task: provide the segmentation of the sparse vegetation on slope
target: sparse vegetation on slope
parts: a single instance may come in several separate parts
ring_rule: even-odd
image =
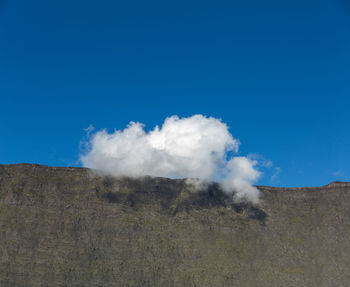
[[[172,180],[164,178],[145,178],[137,180],[95,176],[86,168],[58,168],[26,164],[0,166],[0,286],[204,286],[347,286],[350,281],[350,185],[346,183],[335,183],[319,188],[281,188],[259,187],[263,194],[260,205],[235,204],[214,184],[205,190],[193,191],[187,187],[184,180]]]

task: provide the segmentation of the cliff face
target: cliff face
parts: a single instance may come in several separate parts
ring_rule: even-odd
[[[145,178],[136,180],[94,176],[87,168],[58,168],[27,164],[14,165],[0,165],[0,286],[236,286],[350,286],[350,183],[336,182],[322,187],[308,188],[276,188],[259,186],[263,196],[260,205],[235,204],[214,184],[204,190],[191,191],[183,180],[173,180],[162,178]]]

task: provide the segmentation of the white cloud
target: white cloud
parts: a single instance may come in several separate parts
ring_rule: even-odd
[[[275,169],[274,167],[274,172],[270,179],[271,183],[275,183],[279,181],[278,180],[280,174],[282,170],[280,167],[276,167]]]
[[[123,130],[117,130],[113,133],[109,133],[105,130],[99,131],[92,135],[88,143],[89,148],[87,152],[80,157],[84,166],[94,169],[102,173],[117,176],[126,176],[137,177],[146,175],[176,178],[198,178],[205,181],[220,179],[224,190],[228,192],[234,192],[236,200],[248,200],[254,203],[258,202],[259,191],[251,184],[257,180],[260,174],[254,167],[257,162],[246,157],[235,157],[227,158],[229,153],[238,152],[239,141],[233,138],[228,129],[227,125],[218,119],[201,115],[196,115],[186,118],[180,118],[176,116],[168,117],[161,127],[156,126],[153,130],[146,132],[142,123],[132,122]]]
[[[344,170],[341,168],[339,169],[334,172],[333,171],[333,176],[338,177],[343,177],[344,175]]]
[[[273,167],[273,162],[271,160],[267,159],[262,155],[257,153],[250,153],[247,157],[252,160],[258,161],[259,166],[265,168],[269,169],[269,168]]]
[[[255,203],[257,203],[259,199],[259,193],[257,189],[250,184],[256,181],[260,176],[260,172],[254,169],[254,166],[258,163],[254,159],[254,161],[246,157],[232,157],[226,164],[226,176],[223,181],[222,185],[224,190],[228,191],[235,190],[235,199],[238,201],[246,200]]]

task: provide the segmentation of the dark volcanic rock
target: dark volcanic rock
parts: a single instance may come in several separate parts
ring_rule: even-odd
[[[280,188],[261,186],[262,199],[259,205],[237,204],[214,183],[204,190],[193,191],[185,184],[185,180],[147,177],[137,180],[126,178],[119,179],[96,176],[89,169],[77,168],[50,167],[31,164],[0,165],[0,286],[236,286],[350,286],[350,183],[334,182],[322,187],[306,188]]]

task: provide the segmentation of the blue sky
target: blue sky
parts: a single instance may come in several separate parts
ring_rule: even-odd
[[[124,128],[130,120],[141,121],[150,129],[170,115],[189,116],[198,113],[219,118],[228,124],[233,135],[241,141],[241,155],[258,154],[274,163],[271,168],[262,168],[264,175],[259,184],[286,186],[303,186],[322,185],[334,180],[349,180],[350,176],[350,97],[350,5],[346,0],[296,1],[79,1],[40,1],[0,0],[0,164],[27,162],[61,166],[79,166],[79,142],[85,135],[84,129],[91,124],[97,129],[107,128],[111,130]]]

